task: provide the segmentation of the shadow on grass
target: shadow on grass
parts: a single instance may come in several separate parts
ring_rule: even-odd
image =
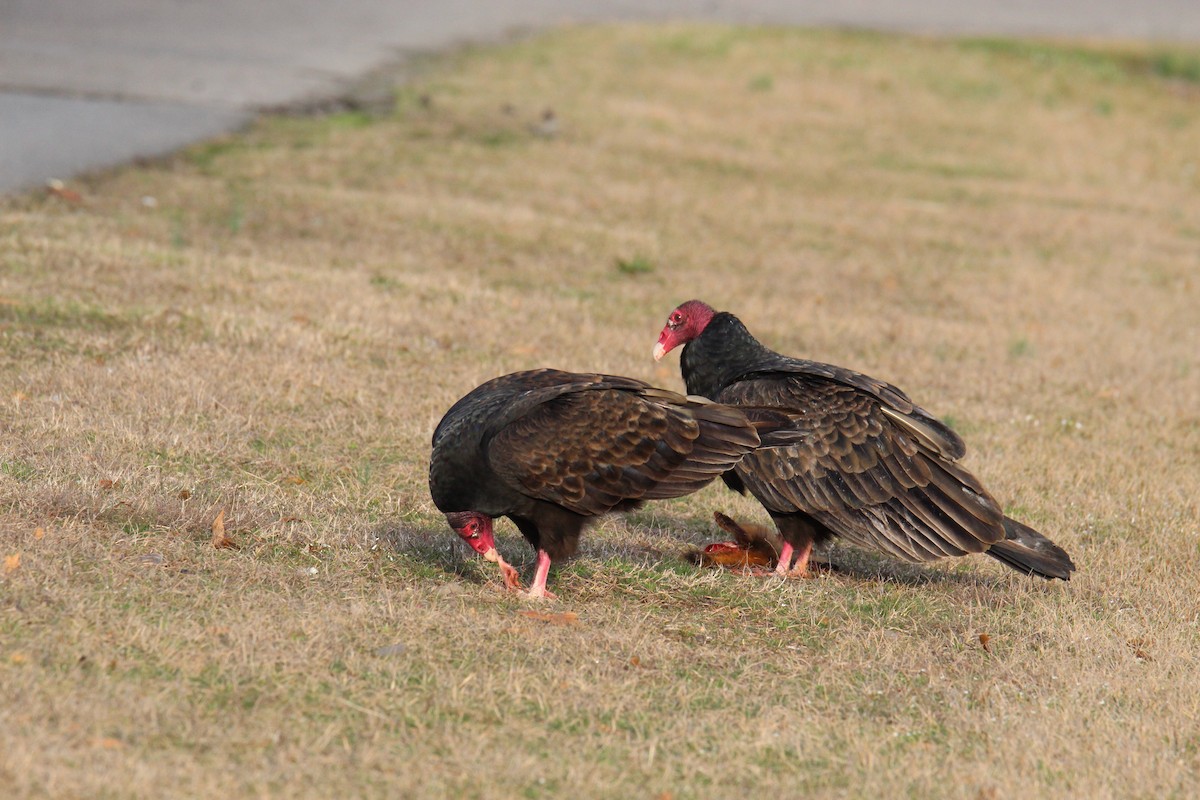
[[[585,560],[619,565],[628,570],[651,570],[694,571],[697,575],[712,569],[695,566],[686,556],[698,546],[730,538],[709,519],[699,516],[678,518],[622,519],[624,530],[617,535],[584,531],[579,557],[555,562],[551,575]],[[435,523],[396,521],[379,524],[372,533],[374,540],[394,550],[419,577],[437,580],[461,580],[478,586],[498,579],[494,567],[481,559],[439,521]],[[829,543],[815,552],[814,561],[824,574],[837,579],[896,584],[905,586],[954,585],[994,589],[1005,585],[1011,576],[956,569],[959,559],[949,559],[929,565],[900,562],[856,548]],[[500,555],[529,580],[536,554],[521,537],[498,535],[496,542]],[[761,581],[767,578],[744,576],[746,581]],[[970,557],[975,564],[987,556]]]
[[[403,559],[405,566],[419,577],[436,580],[458,580],[477,585],[482,585],[500,578],[496,568],[474,553],[440,519],[434,523],[421,521],[413,522],[398,520],[381,523],[370,532],[373,541],[392,550]],[[510,537],[497,537],[497,548],[503,558],[524,574],[526,566],[532,566],[532,553],[522,540],[512,541]]]
[[[855,547],[838,544],[835,540],[815,549],[813,562],[826,567],[832,576],[863,581],[888,582],[911,586],[943,584],[994,588],[1005,584],[1012,576],[961,570],[959,566],[969,563],[977,565],[990,560],[986,555],[969,556],[964,559],[950,558],[928,564],[906,563]],[[712,518],[699,515],[665,518],[643,514],[636,521],[648,526],[662,542],[661,551],[666,557],[685,562],[688,550],[714,542],[729,540],[730,536],[713,522]],[[739,517],[738,522],[748,522],[761,526],[770,524],[768,519],[743,520]],[[626,548],[617,547],[610,557],[621,555]]]
[[[831,564],[834,574],[866,581],[890,582],[910,586],[945,584],[993,588],[1001,586],[1008,582],[1008,575],[961,571],[955,568],[962,560],[955,558],[949,558],[929,565],[901,562],[855,548],[832,544],[818,549],[815,558]],[[983,555],[966,557],[972,563],[980,563],[989,558]]]

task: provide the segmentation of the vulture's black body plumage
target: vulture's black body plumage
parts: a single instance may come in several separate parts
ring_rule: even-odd
[[[907,561],[924,562],[948,556],[986,553],[1016,570],[1045,577],[1068,579],[1075,565],[1064,551],[1036,531],[1008,517],[977,479],[956,463],[965,453],[964,443],[953,430],[914,403],[899,388],[860,373],[832,365],[784,356],[762,345],[735,316],[694,302],[712,317],[698,334],[686,341],[680,366],[688,392],[726,404],[770,407],[790,415],[792,426],[763,434],[761,446],[744,458],[725,479],[732,488],[749,492],[761,502],[776,523],[784,540],[800,551],[833,536]]]

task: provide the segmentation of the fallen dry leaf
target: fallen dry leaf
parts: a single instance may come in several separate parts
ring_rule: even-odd
[[[186,500],[191,497],[191,493],[188,489],[184,489],[179,491],[177,495],[178,499],[182,500]]]
[[[37,527],[34,531],[34,539],[39,540],[43,539],[45,535],[45,531],[43,527]]]
[[[289,476],[284,479],[285,483],[295,485],[299,485],[305,483],[305,479],[299,476]]]
[[[94,747],[97,747],[103,749],[118,749],[124,747],[124,743],[117,739],[110,737],[92,738],[89,743]]]
[[[51,195],[71,203],[76,204],[82,203],[82,195],[78,192],[67,187],[61,180],[56,179],[52,179],[47,182],[47,192]]]
[[[18,665],[24,664],[28,662],[28,657],[25,653],[17,651],[19,652],[13,652],[9,657],[9,661],[11,664]]]
[[[101,489],[110,490],[119,486],[118,482],[110,479],[99,479],[98,484]]]
[[[991,652],[989,642],[990,644],[990,635],[985,633],[978,634],[978,639],[984,651],[989,653]]]
[[[1145,648],[1153,643],[1148,640],[1140,637],[1132,639],[1127,642],[1136,658],[1143,661],[1152,662],[1154,659]]]
[[[10,574],[15,571],[20,567],[21,557],[20,553],[15,553],[5,557],[3,567],[4,574]]]
[[[578,614],[571,612],[542,612],[534,610],[524,610],[517,613],[527,618],[554,625],[567,626],[580,624]]]
[[[228,537],[225,531],[224,520],[225,511],[222,509],[212,523],[212,546],[217,549],[240,549],[238,544]]]

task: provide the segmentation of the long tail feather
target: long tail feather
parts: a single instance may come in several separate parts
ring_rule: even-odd
[[[986,552],[990,556],[1018,571],[1050,579],[1054,578],[1068,580],[1076,567],[1069,555],[1060,547],[1035,530],[1006,516],[1004,520],[1006,540],[992,545]]]

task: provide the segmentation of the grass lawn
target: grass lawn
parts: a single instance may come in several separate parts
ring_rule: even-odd
[[[401,89],[389,112],[274,118],[171,158],[0,201],[0,783],[11,797],[800,797],[1197,797],[1200,783],[1200,51],[671,25],[575,29],[439,58]],[[567,619],[524,616],[531,605],[501,592],[497,571],[460,545],[428,498],[426,476],[431,430],[451,402],[488,377],[537,365],[630,375],[680,389],[676,355],[655,365],[649,353],[669,310],[691,296],[736,313],[771,347],[887,378],[963,433],[966,461],[1008,510],[1067,548],[1080,568],[1070,584],[1027,579],[981,556],[921,568],[834,547],[840,573],[785,583],[698,570],[680,559],[683,548],[718,538],[713,511],[762,523],[760,507],[719,487],[600,523],[550,579]],[[507,521],[498,525],[500,551],[529,578],[534,555]],[[213,547],[212,523],[220,512],[233,549]]]

